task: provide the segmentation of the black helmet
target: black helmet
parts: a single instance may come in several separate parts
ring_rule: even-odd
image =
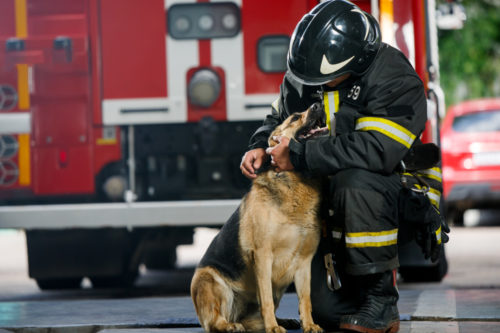
[[[376,20],[369,14],[363,11],[355,5],[345,0],[333,0],[320,3],[301,19],[297,25],[291,39],[287,60],[287,65],[293,77],[303,84],[314,85],[324,84],[348,72],[357,75],[363,74],[369,67],[375,58],[381,44],[380,29]]]

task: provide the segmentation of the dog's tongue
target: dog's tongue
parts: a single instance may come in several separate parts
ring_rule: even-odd
[[[317,133],[324,133],[328,132],[328,128],[326,125],[325,127],[317,128],[311,130],[308,134],[311,135],[315,135]]]
[[[301,138],[307,138],[320,134],[326,134],[328,131],[328,127],[325,126],[325,127],[311,129],[306,135],[301,135]]]

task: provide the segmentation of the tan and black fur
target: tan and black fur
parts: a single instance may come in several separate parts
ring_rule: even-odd
[[[274,314],[287,287],[294,281],[299,300],[299,309],[301,322],[304,332],[320,332],[324,331],[312,320],[310,295],[311,261],[320,241],[320,184],[317,179],[309,178],[297,172],[275,172],[272,168],[257,175],[252,185],[250,192],[244,197],[240,206],[213,241],[195,272],[191,285],[191,294],[201,326],[207,331],[218,332],[251,331],[265,329],[266,332],[286,332],[279,324]],[[296,137],[299,130],[302,134],[321,119],[323,112],[311,107],[306,111],[292,115],[276,128],[269,140],[269,145],[274,146],[278,144],[272,137],[277,136]]]

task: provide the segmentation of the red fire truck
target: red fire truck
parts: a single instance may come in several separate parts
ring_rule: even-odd
[[[286,65],[286,54],[291,33],[297,21],[319,1],[313,0],[280,0],[268,1],[246,0],[214,1],[202,0],[71,0],[0,0],[0,174],[0,228],[23,228],[26,232],[30,275],[41,288],[77,287],[85,276],[96,286],[132,283],[140,262],[153,269],[174,266],[176,245],[192,242],[193,229],[198,226],[220,226],[237,206],[249,183],[240,173],[239,164],[250,136],[261,123],[277,96]],[[384,41],[397,46],[408,56],[429,90],[429,125],[423,141],[437,141],[436,110],[444,109],[439,84],[433,0],[361,0],[354,2],[380,20]]]

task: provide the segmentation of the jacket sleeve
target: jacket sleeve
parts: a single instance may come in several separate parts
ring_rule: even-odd
[[[268,139],[273,130],[287,118],[291,113],[304,111],[313,102],[308,103],[310,99],[309,95],[311,91],[318,88],[308,88],[294,81],[289,75],[285,74],[283,81],[280,87],[280,93],[278,99],[272,103],[271,113],[267,115],[261,127],[259,127],[250,139],[249,145],[249,149],[262,148],[266,148],[268,145]]]
[[[315,173],[324,174],[333,174],[342,169],[351,168],[361,168],[385,174],[392,173],[408,151],[412,144],[424,129],[426,120],[426,100],[423,85],[417,75],[409,72],[397,75],[389,70],[389,72],[377,77],[377,83],[370,86],[366,101],[365,106],[358,110],[359,116],[355,121],[353,132],[347,133],[334,137],[324,137],[306,142],[304,156],[307,169]]]

